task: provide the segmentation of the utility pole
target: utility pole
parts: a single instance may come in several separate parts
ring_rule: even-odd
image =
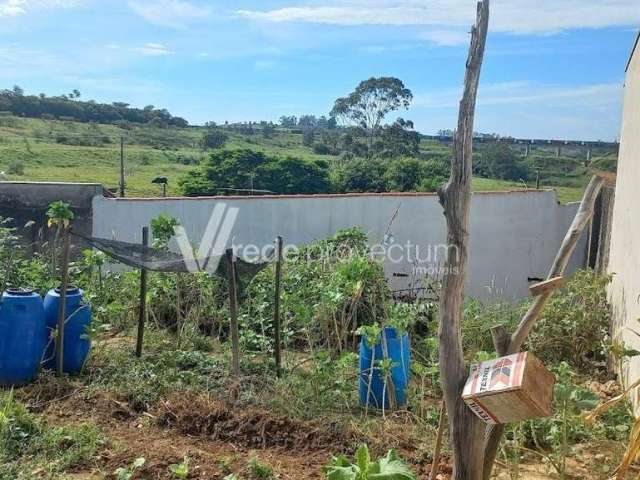
[[[120,197],[125,197],[125,181],[124,158],[124,136],[121,136],[120,139]]]

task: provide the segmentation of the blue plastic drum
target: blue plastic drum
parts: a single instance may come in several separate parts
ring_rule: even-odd
[[[65,308],[65,321],[63,357],[63,371],[72,374],[80,372],[86,362],[91,346],[91,342],[87,330],[92,321],[92,313],[89,305],[83,302],[83,291],[74,286],[69,286],[66,293]],[[45,355],[45,368],[56,369],[56,355],[57,351],[55,334],[57,330],[58,318],[58,312],[60,301],[60,288],[49,290],[44,299],[44,307],[47,329],[49,338]]]
[[[411,352],[409,334],[405,333],[399,338],[394,328],[386,327],[380,336],[375,347],[371,349],[363,336],[360,345],[360,370],[359,393],[361,404],[380,409],[384,406],[385,410],[390,408],[390,384],[392,381],[394,387],[397,406],[405,406],[407,401],[407,388],[410,377],[411,368]],[[379,366],[379,361],[384,359],[382,341],[382,334],[385,335],[389,359],[392,361],[392,368],[385,388],[384,376]]]
[[[42,298],[38,294],[26,289],[9,289],[2,294],[2,301],[0,305],[0,386],[17,386],[26,384],[33,380],[37,375],[42,358],[46,343],[45,317]]]

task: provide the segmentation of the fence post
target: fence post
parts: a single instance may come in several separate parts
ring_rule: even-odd
[[[238,323],[237,300],[237,283],[235,265],[235,261],[233,249],[227,249],[226,253],[228,276],[229,306],[230,312],[230,325],[232,345],[232,369],[233,373],[236,377],[240,375],[239,354],[239,336]]]
[[[61,377],[63,375],[64,363],[64,335],[66,316],[66,296],[68,285],[68,275],[70,252],[70,236],[69,227],[63,226],[62,232],[63,238],[62,277],[62,283],[60,288],[60,292],[58,312],[58,319],[56,345],[57,361],[57,376]]]
[[[280,306],[281,284],[282,253],[283,245],[283,240],[281,236],[278,236],[276,240],[276,251],[275,280],[274,318],[275,363],[277,375],[281,376],[281,365],[282,361],[281,354],[281,329]]]
[[[139,312],[137,338],[135,355],[140,358],[142,354],[143,344],[143,340],[147,311],[147,304],[146,300],[147,296],[147,270],[143,267],[140,271],[140,289]],[[145,248],[149,246],[149,229],[146,225],[142,230],[142,244]]]

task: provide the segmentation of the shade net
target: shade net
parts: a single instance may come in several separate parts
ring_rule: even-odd
[[[103,252],[110,257],[128,266],[151,271],[164,272],[189,273],[206,272],[218,276],[228,278],[228,262],[224,255],[215,255],[204,257],[196,257],[186,258],[181,254],[146,246],[139,244],[93,237],[87,237],[74,232],[74,234],[85,241],[93,247]],[[241,289],[247,285],[259,272],[265,268],[273,257],[273,250],[269,256],[258,262],[249,261],[239,257],[235,256],[236,281]]]

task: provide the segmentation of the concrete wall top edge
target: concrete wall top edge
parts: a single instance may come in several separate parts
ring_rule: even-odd
[[[276,199],[308,199],[333,198],[337,199],[341,198],[364,197],[426,197],[430,198],[437,197],[437,193],[425,192],[366,192],[362,193],[326,194],[273,195],[237,196],[239,195],[217,196],[181,197],[130,197],[120,198],[116,197],[107,199],[111,201],[186,201],[231,200],[253,200]],[[546,194],[549,192],[557,193],[552,189],[512,189],[514,190],[494,191],[485,191],[473,192],[473,195],[493,195],[524,194]]]

